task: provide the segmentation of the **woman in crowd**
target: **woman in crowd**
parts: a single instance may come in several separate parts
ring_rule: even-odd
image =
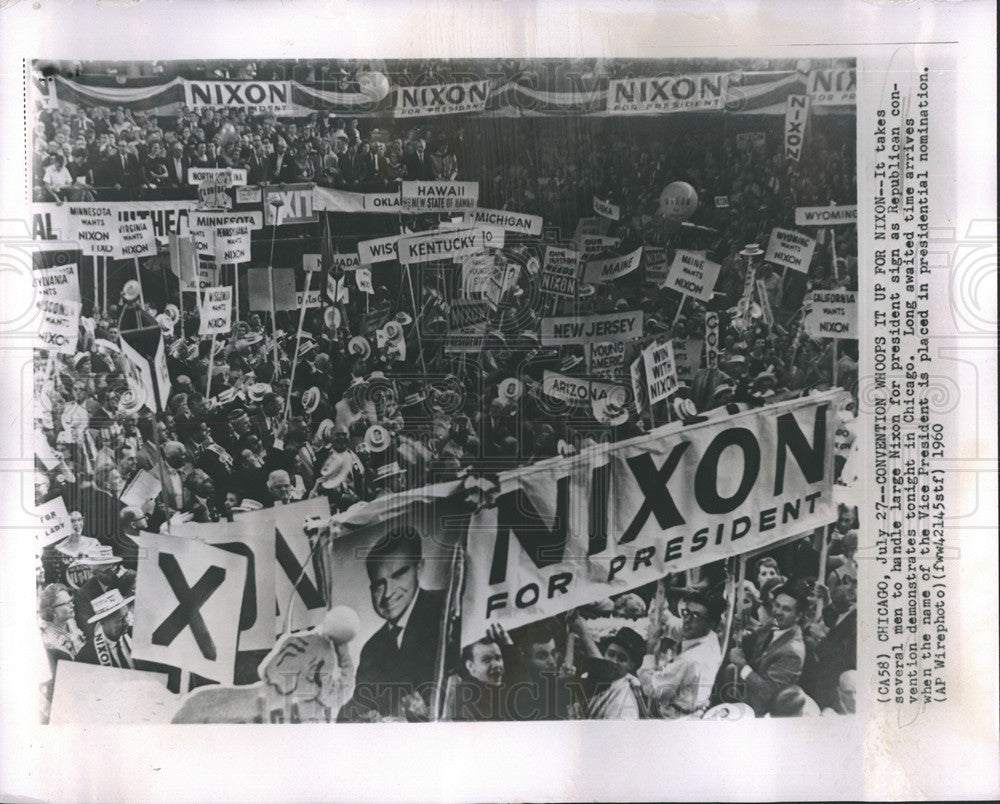
[[[75,612],[72,594],[67,587],[60,583],[52,583],[44,588],[39,597],[39,616],[43,623],[41,631],[43,644],[53,664],[60,659],[73,660],[84,644],[84,636],[74,621]]]

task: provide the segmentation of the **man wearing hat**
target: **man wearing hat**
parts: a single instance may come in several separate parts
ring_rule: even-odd
[[[260,438],[263,444],[268,447],[272,445],[283,419],[283,401],[279,395],[273,392],[270,385],[260,383],[248,388],[248,399],[251,404],[259,404],[259,407],[251,409],[247,413],[254,430]]]
[[[341,511],[367,497],[366,474],[364,466],[357,454],[349,449],[349,432],[346,426],[338,424],[332,426],[330,450],[324,451],[318,456],[320,469],[314,491],[318,494],[325,494],[331,501],[331,505]]]
[[[131,669],[135,667],[131,654],[132,649],[131,640],[128,634],[127,607],[134,600],[134,596],[124,597],[117,588],[112,588],[94,598],[90,603],[90,608],[93,612],[87,621],[92,630],[91,635],[76,657],[76,661],[103,666]]]
[[[742,344],[736,346],[731,354],[719,356],[720,365],[734,385],[734,402],[746,402],[750,401],[749,391],[752,378],[748,375],[749,369],[747,356],[740,350],[746,347]]]
[[[191,369],[191,365],[188,359],[188,346],[186,342],[183,338],[177,338],[170,345],[167,352],[166,360],[168,372],[171,377],[178,377],[182,375],[188,375]]]
[[[89,637],[94,627],[89,620],[95,614],[92,605],[93,600],[113,588],[117,588],[117,583],[121,566],[122,559],[114,555],[111,547],[100,546],[82,558],[78,563],[91,567],[91,577],[80,585],[74,596],[75,612],[78,626]]]
[[[86,384],[82,380],[78,380],[73,383],[72,390],[72,400],[65,405],[60,418],[63,430],[71,434],[75,443],[81,443],[85,434],[90,425],[90,414],[86,406],[88,399],[88,392]]]
[[[312,335],[307,332],[303,332],[298,346],[296,367],[294,379],[294,388],[304,390],[314,385],[315,370],[312,362],[318,354],[317,345]],[[292,340],[292,347],[294,350],[294,340]]]
[[[325,420],[333,417],[334,412],[325,395],[318,386],[313,385],[302,392],[301,399],[302,412],[307,422],[316,422]]]
[[[645,709],[640,683],[635,674],[642,664],[646,649],[646,642],[637,632],[627,626],[620,628],[611,639],[602,655],[583,619],[575,610],[568,619],[569,629],[580,638],[587,660],[587,719],[632,720],[642,717]]]
[[[329,397],[331,392],[331,380],[330,376],[331,364],[329,355],[324,352],[319,352],[315,357],[310,385],[318,388],[321,393]]]
[[[236,462],[236,469],[227,485],[241,495],[262,503],[268,498],[267,481],[268,472],[264,467],[263,458],[249,448],[244,448],[238,455]]]
[[[730,399],[735,389],[735,384],[732,378],[723,367],[729,364],[725,362],[725,355],[720,353],[718,357],[720,367],[712,368],[704,367],[697,371],[692,381],[692,398],[698,411],[710,410],[719,406],[714,400],[716,389],[721,386],[729,387]]]
[[[777,378],[775,373],[773,367],[769,366],[761,371],[754,378],[750,390],[750,394],[753,404],[762,405],[769,401],[774,396],[777,383]]]
[[[137,466],[148,471],[154,471],[159,459],[154,445],[148,441],[139,429],[137,416],[132,413],[118,415],[117,420],[121,429],[119,436],[121,448],[128,449],[135,455]]]
[[[648,652],[638,673],[642,688],[650,703],[652,716],[668,719],[688,717],[708,709],[715,679],[722,661],[722,653],[715,630],[725,609],[725,603],[700,589],[684,589],[681,594],[679,611],[682,621],[680,650],[673,660],[661,667],[657,667],[657,657]]]

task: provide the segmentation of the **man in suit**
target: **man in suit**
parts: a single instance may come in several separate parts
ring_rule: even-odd
[[[164,478],[166,483],[165,488],[161,490],[161,495],[166,497],[171,511],[178,511],[187,510],[191,502],[191,495],[186,486],[185,481],[187,477],[194,469],[188,458],[187,450],[182,443],[175,441],[168,441],[163,444]]]
[[[188,474],[183,485],[189,491],[191,500],[186,512],[191,514],[191,521],[198,523],[218,522],[220,518],[220,511],[216,498],[216,492],[212,480],[207,473],[200,469],[195,469]]]
[[[247,170],[247,179],[248,185],[256,185],[264,182],[267,174],[267,158],[263,152],[263,147],[259,144],[255,145],[244,146],[240,155],[240,163],[243,168]],[[259,134],[257,138],[259,141]]]
[[[91,577],[82,583],[74,594],[74,612],[77,624],[86,637],[90,637],[93,632],[93,623],[89,620],[94,614],[93,601],[110,590],[117,587],[122,559],[114,555],[109,547],[99,548],[80,562],[92,566]]]
[[[102,466],[95,472],[93,482],[90,486],[83,488],[79,502],[86,521],[92,534],[104,545],[113,545],[118,533],[120,511],[124,505],[120,500],[120,495],[124,488],[124,481],[115,466],[108,464]]]
[[[414,152],[406,156],[404,163],[406,170],[406,176],[408,180],[424,180],[429,181],[434,179],[435,175],[432,162],[430,157],[426,152],[426,142],[421,139],[416,141],[414,148]]]
[[[288,151],[287,144],[283,138],[278,138],[274,153],[269,156],[267,162],[268,167],[267,174],[269,183],[275,184],[296,182],[299,178],[292,155]]]
[[[131,655],[131,639],[128,633],[127,607],[133,600],[134,596],[124,597],[116,587],[97,596],[91,603],[92,616],[88,619],[91,630],[88,640],[76,657],[77,662],[129,669],[135,668]]]
[[[813,652],[806,662],[801,681],[802,688],[820,707],[841,711],[842,703],[839,691],[840,680],[843,673],[856,669],[857,602],[856,579],[848,574],[843,582],[830,592],[830,601],[823,611],[824,620],[830,629],[824,638],[817,643]]]
[[[139,429],[137,416],[133,414],[120,414],[117,419],[121,426],[120,440],[122,449],[130,450],[135,455],[137,466],[148,471],[155,471],[158,464],[159,457],[154,445],[149,442]]]
[[[357,669],[353,697],[339,712],[338,721],[376,721],[381,718],[405,718],[409,720],[426,720],[428,716],[445,604],[445,592],[420,589],[419,578],[423,565],[421,539],[418,531],[409,527],[401,527],[389,532],[372,547],[366,559],[372,605],[375,611],[385,622],[368,640],[362,648]]]
[[[730,666],[741,682],[737,698],[753,707],[757,718],[768,712],[777,694],[790,685],[797,684],[802,673],[805,657],[805,645],[798,621],[808,603],[803,593],[789,583],[774,588],[770,608],[773,621],[747,636],[740,647],[731,648],[729,656]]]
[[[166,184],[174,193],[175,197],[180,197],[188,186],[187,179],[189,160],[185,154],[183,145],[179,142],[174,142],[171,147],[171,151],[166,160],[167,176]]]
[[[125,142],[119,142],[116,151],[107,156],[102,166],[100,183],[102,187],[109,187],[114,189],[115,200],[133,200],[132,193],[141,186],[143,175],[141,167],[135,154],[130,151]]]
[[[374,188],[384,187],[392,177],[392,170],[385,156],[385,148],[383,144],[374,142],[362,142],[359,146],[356,161],[357,176],[361,184]]]
[[[463,648],[461,657],[467,678],[462,679],[455,690],[455,703],[456,711],[453,719],[457,721],[500,721],[516,719],[518,711],[513,704],[514,698],[505,682],[506,662],[503,648],[493,637],[487,637]],[[509,647],[506,653],[510,654]]]

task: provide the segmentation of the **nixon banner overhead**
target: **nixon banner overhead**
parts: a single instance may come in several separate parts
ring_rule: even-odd
[[[572,89],[548,86],[543,75],[525,71],[511,78],[469,76],[472,81],[416,86],[392,83],[379,73],[360,73],[358,86],[333,91],[320,82],[241,80],[186,80],[175,76],[154,84],[144,78],[139,86],[108,86],[102,76],[71,79],[60,75],[34,78],[34,86],[42,103],[51,108],[71,109],[75,106],[115,106],[162,115],[175,115],[185,105],[196,110],[208,108],[302,116],[312,111],[367,117],[416,118],[449,114],[522,116],[528,109],[532,115],[562,116],[570,112],[584,116],[647,113],[713,112],[740,115],[782,115],[788,94],[806,94],[814,105],[829,113],[848,113],[856,103],[856,72],[854,68],[822,69],[804,73],[792,69],[612,78],[594,63],[595,74],[586,88],[581,83]]]
[[[417,116],[425,116],[473,112],[481,112],[485,110],[490,90],[490,81],[483,80],[474,82],[406,87],[400,86],[396,92],[396,115],[400,117]]]
[[[277,112],[288,111],[292,105],[291,81],[199,81],[183,80],[186,105],[196,109],[207,108],[241,109],[249,112],[252,106],[255,111],[262,109]]]
[[[497,505],[475,513],[470,520],[462,629],[463,645],[481,638],[490,621],[510,629],[651,582],[664,575],[756,549],[827,524],[837,518],[833,494],[833,440],[836,428],[834,411],[845,395],[841,391],[832,392],[749,411],[727,418],[690,426],[676,425],[608,447],[586,450],[570,460],[559,458],[501,474]]]
[[[654,113],[722,109],[725,102],[730,75],[726,73],[712,73],[644,78],[628,78],[609,81],[608,111],[623,113]]]

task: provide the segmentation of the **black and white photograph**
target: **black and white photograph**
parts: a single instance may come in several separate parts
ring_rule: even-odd
[[[224,60],[185,62],[33,62],[32,183],[38,288],[46,316],[35,359],[36,503],[47,517],[37,571],[40,635],[53,669],[40,701],[43,718],[65,723],[97,715],[104,668],[148,693],[104,698],[105,717],[122,722],[330,722],[851,716],[855,712],[858,514],[851,489],[858,370],[856,76],[853,59],[752,60]],[[302,638],[315,655],[299,667],[323,679],[300,685],[272,668]],[[346,701],[317,707],[318,690]],[[363,552],[356,530],[373,530]]]
[[[17,510],[6,597],[17,601],[17,709],[26,751],[67,762],[81,735],[148,735],[213,760],[319,762],[321,738],[353,776],[340,792],[282,793],[278,774],[250,798],[400,798],[404,767],[424,778],[411,800],[665,799],[912,797],[924,782],[870,753],[876,733],[912,767],[934,724],[969,707],[974,660],[968,604],[996,598],[996,579],[964,580],[995,553],[995,528],[981,521],[996,496],[995,449],[995,331],[996,221],[964,207],[954,177],[968,166],[947,138],[963,63],[954,43],[899,22],[899,42],[866,50],[854,15],[838,42],[835,5],[821,43],[781,30],[782,45],[737,37],[725,46],[653,46],[679,17],[661,6],[606,13],[617,39],[600,43],[580,4],[538,5],[535,31],[579,24],[589,37],[562,49],[516,40],[517,9],[485,6],[469,23],[508,41],[469,51],[434,37],[401,43],[395,17],[379,46],[379,13],[368,5],[330,42],[194,45],[174,23],[168,44],[30,48],[15,74],[25,148],[9,149],[3,169],[21,176],[23,197],[0,217],[11,428],[0,492]],[[696,760],[672,794],[668,779],[634,779],[620,762],[686,765],[684,746],[744,754],[727,771]],[[969,795],[991,788],[983,755],[996,690],[963,731]],[[44,800],[92,799],[75,769],[38,787]],[[763,22],[735,3],[718,5],[713,38]],[[148,38],[155,8],[113,11],[121,37]],[[795,745],[832,766],[780,775],[780,756]],[[137,782],[160,769],[148,760],[103,796],[144,801]],[[278,4],[246,3],[229,39],[251,19],[279,30]],[[538,774],[551,750],[552,780],[532,785],[494,739]],[[316,27],[331,27],[351,6],[314,3]],[[237,795],[206,769],[205,798]],[[761,762],[742,793],[725,775]],[[393,746],[407,761],[396,771],[379,769]],[[218,9],[208,3],[203,26],[221,36]],[[573,778],[617,766],[597,787]],[[155,756],[140,738],[121,756]],[[633,24],[636,47],[618,40]]]

